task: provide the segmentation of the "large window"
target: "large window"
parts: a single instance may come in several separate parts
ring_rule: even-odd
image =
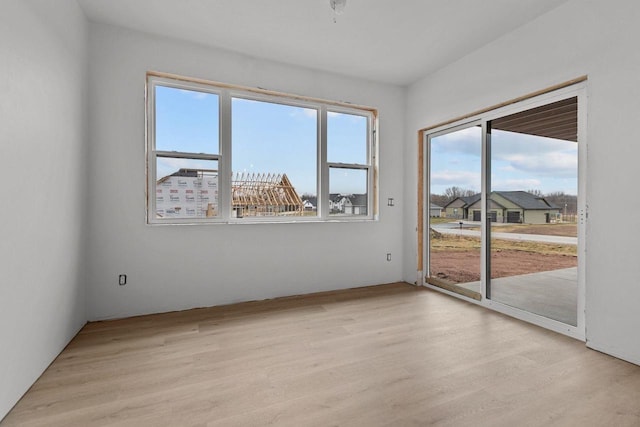
[[[331,103],[221,85],[207,84],[149,75],[147,89],[148,146],[147,171],[148,186],[147,217],[149,223],[178,223],[366,219],[376,218],[373,189],[376,176],[375,133],[375,111]]]

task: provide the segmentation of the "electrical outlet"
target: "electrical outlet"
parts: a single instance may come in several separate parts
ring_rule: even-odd
[[[127,281],[127,277],[126,274],[120,274],[119,277],[118,281],[120,286],[122,286],[126,285]]]
[[[387,256],[387,261],[391,261],[391,253],[387,253],[386,258]]]

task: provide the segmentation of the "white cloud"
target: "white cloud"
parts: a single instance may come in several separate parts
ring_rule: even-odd
[[[194,99],[198,100],[205,99],[210,96],[212,96],[212,94],[204,92],[190,90],[182,89],[177,89],[183,94],[191,96]]]
[[[480,140],[482,135],[480,126],[471,126],[473,127],[466,128],[453,132],[436,137],[434,139],[450,142],[456,142],[470,140]]]
[[[289,116],[289,117],[296,118],[301,117],[299,118],[311,119],[316,120],[317,116],[317,110],[309,108],[305,108],[299,107],[301,108],[295,108],[290,111]]]
[[[544,192],[558,191],[565,188],[567,193],[574,194],[577,181],[577,158],[578,144],[574,142],[494,130],[491,141],[492,187],[498,190],[519,190],[538,189]],[[479,169],[481,162],[481,150],[480,129],[473,127],[432,139],[431,151],[432,181],[432,192],[438,193],[450,186],[457,186],[463,188],[477,189],[480,185],[480,173],[471,171]]]
[[[493,155],[499,152],[505,155],[520,153],[520,154],[529,153],[533,154],[540,153],[564,151],[577,151],[577,143],[570,141],[555,139],[533,135],[510,132],[494,130],[492,134],[492,147]]]
[[[317,110],[308,108],[302,108],[302,113],[303,111],[304,116],[315,119],[317,118]]]
[[[480,157],[481,155],[481,129],[477,127],[472,127],[436,137],[431,140],[431,151],[434,155],[441,154],[445,154],[449,155],[454,153],[458,154],[462,154]]]
[[[518,190],[526,191],[532,189],[540,189],[542,184],[540,180],[534,179],[505,179],[501,180],[495,180],[495,182],[492,182],[492,189],[496,191],[520,191]]]
[[[452,186],[456,186],[467,189],[476,189],[480,186],[481,173],[465,171],[457,171],[445,170],[443,171],[433,172],[431,175],[431,185],[445,188]]]
[[[513,169],[528,172],[557,174],[561,176],[576,175],[577,165],[577,146],[575,142],[495,130],[492,136],[491,156],[494,163],[502,161],[509,163]],[[481,154],[481,130],[476,126],[433,138],[431,142],[431,152],[433,157],[444,156],[452,158],[463,155],[477,157],[479,162]]]
[[[200,100],[200,99],[204,99],[210,96],[211,94],[206,93],[202,92],[197,92],[194,94],[194,98]]]
[[[501,166],[502,170],[507,171],[509,167],[511,172],[521,172],[538,176],[567,177],[577,177],[577,153],[578,145],[574,142],[522,134],[500,131],[496,131],[492,138],[492,160],[494,164],[505,162],[508,166]]]
[[[504,158],[514,170],[539,175],[549,175],[557,177],[577,176],[577,155],[572,153],[560,152],[548,152],[535,155],[529,155],[517,154],[506,156]]]

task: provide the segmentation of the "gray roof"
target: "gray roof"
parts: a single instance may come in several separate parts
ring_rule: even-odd
[[[367,195],[365,194],[355,194],[348,197],[350,200],[353,206],[367,206]]]
[[[311,203],[312,205],[316,206],[317,204],[317,196],[303,195],[301,198],[303,202],[307,201]]]
[[[471,205],[475,203],[479,200],[481,199],[481,194],[479,193],[472,196],[458,197],[452,200],[444,206],[445,209],[455,201],[460,200],[464,202],[464,207],[470,206]]]
[[[339,202],[344,198],[348,199],[354,206],[367,206],[368,200],[367,194],[349,194],[331,193],[328,198],[335,203]]]
[[[471,196],[461,197],[459,198],[462,200],[468,205],[471,205],[475,203],[481,199],[481,194],[479,193],[476,194]]]
[[[491,194],[497,194],[515,204],[523,209],[530,210],[537,210],[560,209],[557,205],[549,202],[542,197],[539,197],[525,191],[495,191]],[[451,201],[447,206],[459,199],[465,202],[465,209],[476,203],[481,199],[481,194],[479,193],[474,195],[465,197],[459,197]],[[500,204],[494,200],[494,203]]]
[[[524,209],[531,210],[537,210],[560,209],[557,205],[549,202],[542,197],[539,197],[525,191],[494,191],[499,195]]]
[[[443,209],[443,208],[433,203],[430,204],[430,209],[439,210]]]

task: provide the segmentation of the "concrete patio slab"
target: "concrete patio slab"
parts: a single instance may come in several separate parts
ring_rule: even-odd
[[[491,300],[571,325],[577,327],[577,267],[562,269],[494,279],[490,282],[491,290]],[[480,293],[480,281],[458,284],[458,286]]]

